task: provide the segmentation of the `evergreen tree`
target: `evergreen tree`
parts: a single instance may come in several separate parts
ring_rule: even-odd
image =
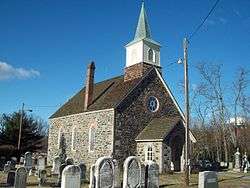
[[[22,131],[21,136],[20,153],[23,153],[27,151],[35,151],[41,149],[42,145],[41,143],[43,138],[44,138],[45,134],[44,130],[45,124],[44,122],[30,115],[29,117],[26,113],[23,113],[22,120]],[[1,116],[0,123],[0,146],[4,147],[5,146],[13,148],[17,150],[19,133],[20,119],[21,113],[19,112],[15,112],[11,114],[4,114]]]

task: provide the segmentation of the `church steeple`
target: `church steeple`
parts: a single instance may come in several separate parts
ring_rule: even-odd
[[[151,36],[151,33],[147,16],[144,4],[144,1],[142,4],[138,22],[134,38],[131,42],[126,45],[126,59],[125,76],[125,80],[129,80],[142,76],[147,69],[153,66],[161,70],[160,65],[160,44],[154,41]]]
[[[135,40],[147,38],[151,38],[151,34],[149,25],[146,12],[144,6],[144,1],[142,4],[139,18],[136,31],[134,39]]]

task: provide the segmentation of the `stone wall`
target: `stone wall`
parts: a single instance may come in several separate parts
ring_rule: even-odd
[[[48,145],[48,163],[52,165],[53,158],[58,154],[59,148],[58,142],[59,138],[59,133],[63,131],[66,141],[67,148],[66,151],[68,157],[72,157],[75,162],[84,162],[89,168],[100,156],[107,156],[112,154],[113,150],[113,141],[114,109],[107,109],[93,112],[89,112],[50,119],[50,123]],[[96,131],[95,138],[95,142],[93,151],[89,151],[89,130],[91,126],[94,126]],[[74,143],[71,141],[74,140]]]
[[[172,117],[176,116],[180,116],[179,112],[176,107],[157,74],[155,70],[152,70],[146,77],[137,87],[117,108],[116,112],[116,116],[115,133],[114,131],[115,137],[114,154],[115,158],[120,159],[121,164],[125,158],[132,155],[136,155],[136,144],[135,139],[138,135],[147,125],[152,119],[157,117],[168,116]],[[159,109],[155,112],[151,112],[148,110],[147,103],[149,96],[156,96],[159,102]]]
[[[162,173],[163,167],[163,159],[162,155],[163,147],[162,148],[163,144],[162,142],[138,142],[137,145],[137,155],[142,162],[144,162],[148,159],[147,158],[148,147],[151,146],[153,151],[153,161],[154,161],[159,165],[159,169],[160,173]]]

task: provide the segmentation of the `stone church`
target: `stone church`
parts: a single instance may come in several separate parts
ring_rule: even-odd
[[[62,135],[64,136],[67,148],[66,151],[68,157],[72,157],[77,162],[84,162],[89,168],[100,156],[113,156],[121,165],[125,158],[132,155],[138,156],[142,161],[153,160],[159,164],[160,172],[168,171],[172,161],[176,171],[181,171],[183,164],[183,148],[185,140],[185,130],[183,122],[184,116],[170,89],[162,77],[162,68],[160,62],[160,51],[161,45],[152,39],[149,25],[144,5],[142,4],[141,10],[134,38],[131,42],[126,45],[126,63],[123,75],[108,79],[98,83],[94,83],[95,65],[93,62],[87,67],[86,85],[54,113],[49,120],[50,123],[48,145],[48,161],[51,165],[54,157],[58,155],[59,145]],[[192,136],[190,140],[195,140]]]

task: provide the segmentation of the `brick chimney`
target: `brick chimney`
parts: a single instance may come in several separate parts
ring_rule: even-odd
[[[95,64],[96,63],[92,62],[88,65],[86,77],[86,81],[85,93],[84,108],[85,112],[88,108],[88,107],[91,103],[93,99],[93,95],[94,81]]]

